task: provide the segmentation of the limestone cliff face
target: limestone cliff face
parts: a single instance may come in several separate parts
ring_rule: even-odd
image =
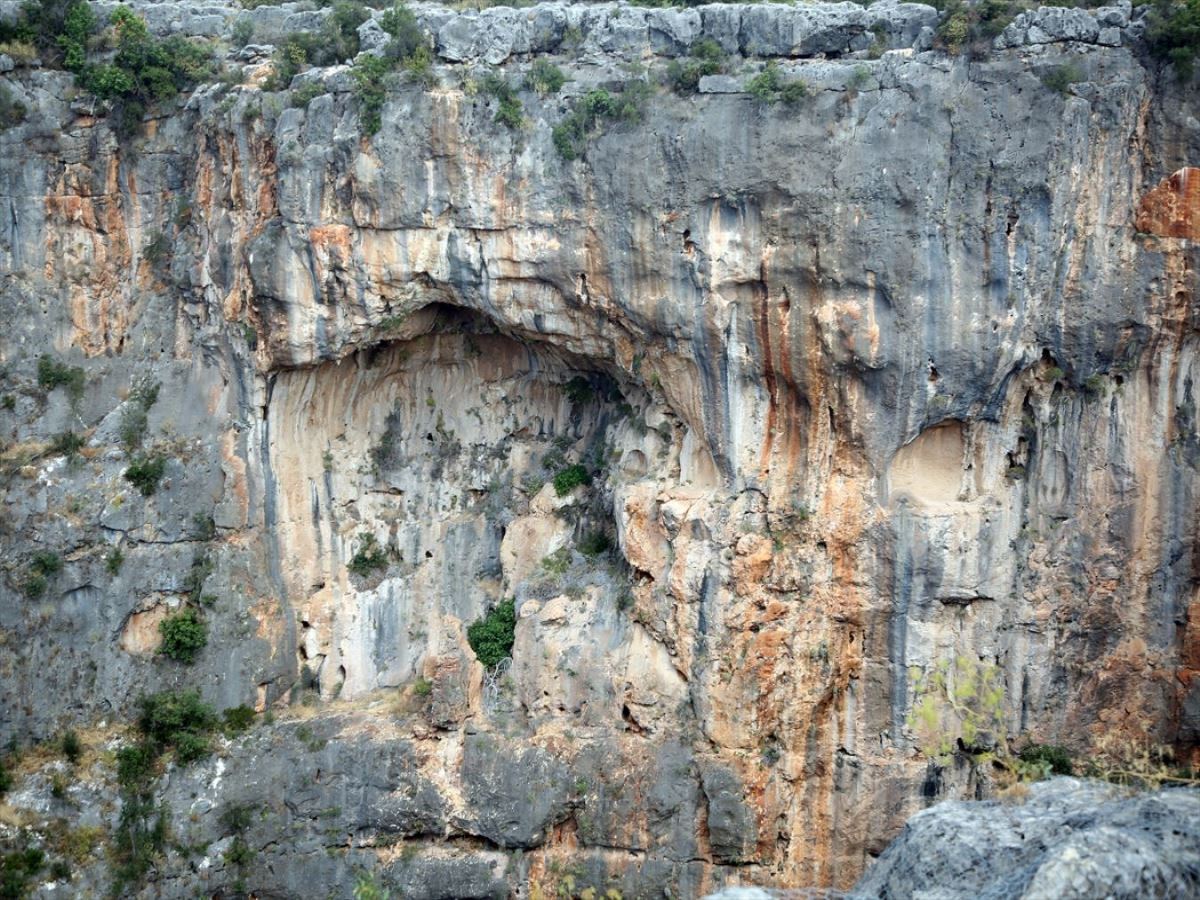
[[[638,895],[694,896],[728,881],[845,886],[929,798],[975,788],[974,773],[929,765],[911,728],[915,678],[958,656],[999,666],[1006,734],[1085,750],[1106,733],[1152,738],[1193,756],[1200,733],[1196,253],[1200,142],[1194,93],[1146,60],[1127,6],[1095,11],[1047,9],[1023,15],[982,59],[930,50],[932,8],[884,3],[871,6],[717,6],[686,10],[550,5],[469,13],[419,7],[437,51],[437,86],[394,85],[377,135],[362,135],[346,67],[304,74],[327,90],[300,109],[258,88],[264,69],[246,52],[241,84],[203,87],[122,141],[62,72],[19,68],[2,77],[33,113],[0,136],[0,342],[3,460],[0,739],[48,738],[70,722],[126,720],[139,692],[195,683],[214,704],[284,708],[312,695],[324,749],[308,750],[288,723],[230,746],[225,758],[171,773],[162,790],[197,839],[217,840],[222,802],[261,803],[262,895],[345,894],[356,869],[379,867],[410,896],[487,896],[573,874]],[[640,123],[609,128],[572,163],[556,155],[550,131],[588,89],[625,85],[632,61],[658,72],[701,36],[713,38],[751,74],[770,58],[811,87],[802,106],[764,105],[743,90],[747,75],[706,77],[695,96],[655,92]],[[142,7],[153,28],[219,36],[249,16],[267,43],[318,15],[288,6],[244,12],[219,2]],[[495,122],[495,102],[471,88],[489,64],[518,84],[536,57],[549,55],[570,78],[560,95],[521,94],[527,123],[516,133]],[[209,644],[191,669],[155,658],[158,620],[189,595],[211,598]],[[505,596],[517,599],[516,643],[508,676],[488,679],[466,642],[465,627]],[[169,459],[161,488],[145,498],[122,476],[139,380],[161,383],[144,441]],[[180,897],[234,878],[213,854],[164,866],[158,889]],[[47,353],[87,373],[81,396],[37,386],[37,361]],[[64,560],[40,599],[21,593],[30,558],[45,549]],[[422,678],[432,683],[429,701],[406,717],[382,699]],[[386,568],[359,576],[347,565],[369,536],[390,551]],[[548,480],[577,461],[593,482],[561,498]],[[78,460],[42,453],[67,428],[88,437]],[[1041,78],[1068,62],[1083,78],[1060,95]],[[579,551],[599,532],[617,545],[595,557]]]

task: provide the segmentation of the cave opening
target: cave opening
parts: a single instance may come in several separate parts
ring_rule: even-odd
[[[605,634],[621,630],[619,605],[631,586],[614,515],[616,499],[629,485],[678,468],[679,438],[672,411],[611,362],[577,356],[539,336],[506,333],[487,317],[451,306],[436,306],[425,334],[373,344],[337,362],[278,373],[270,403],[271,463],[280,488],[277,529],[291,556],[281,565],[288,592],[306,623],[298,660],[312,689],[327,698],[402,686],[418,677],[429,660],[462,650],[465,627],[505,599],[541,605],[562,597],[591,609]],[[354,557],[364,547],[378,548],[375,556]]]

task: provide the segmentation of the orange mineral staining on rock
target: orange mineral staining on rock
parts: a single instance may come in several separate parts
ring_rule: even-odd
[[[1200,239],[1200,168],[1185,167],[1164,179],[1152,190],[1143,197],[1136,218],[1137,231],[1160,236],[1196,240]]]

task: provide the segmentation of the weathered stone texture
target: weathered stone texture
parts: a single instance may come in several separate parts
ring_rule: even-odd
[[[144,5],[157,33],[229,34],[240,19],[255,24],[241,85],[207,85],[159,111],[124,142],[65,73],[19,66],[2,78],[32,114],[0,137],[0,385],[0,603],[0,740],[47,739],[70,723],[126,721],[139,693],[194,683],[220,708],[242,703],[312,719],[323,750],[296,752],[290,719],[232,743],[224,760],[167,776],[166,798],[184,817],[197,790],[215,807],[251,795],[305,828],[303,846],[271,841],[278,821],[254,832],[279,894],[347,893],[358,869],[374,861],[404,896],[490,896],[513,884],[554,886],[570,862],[584,883],[694,897],[730,882],[848,886],[923,803],[987,785],[965,767],[927,768],[910,721],[915,674],[960,656],[999,667],[1004,732],[1086,753],[1102,735],[1159,741],[1194,759],[1200,726],[1196,243],[1194,168],[1200,158],[1196,96],[1150,67],[1126,6],[1025,13],[982,59],[929,50],[936,10],[916,4],[722,5],[666,10],[607,4],[555,4],[461,12],[423,4],[416,10],[439,55],[432,90],[402,80],[390,88],[379,134],[362,135],[346,65],[300,75],[327,90],[302,108],[260,89],[269,44],[325,15],[297,4],[249,9],[216,3]],[[588,89],[621,90],[636,60],[657,77],[701,35],[736,55],[730,74],[706,79],[695,97],[655,89],[641,122],[610,126],[572,163],[555,154],[551,130]],[[469,89],[492,64],[519,86],[536,54],[550,54],[570,79],[559,96],[519,91],[527,121],[518,133],[497,124],[495,100]],[[159,492],[146,498],[124,479],[130,389],[143,377],[161,384],[142,447],[168,458]],[[517,600],[512,669],[489,681],[466,644],[465,628],[503,597]],[[191,669],[154,654],[157,617],[190,599],[206,610],[210,642]],[[769,57],[811,89],[801,106],[760,104],[744,88]],[[173,856],[158,882],[167,897],[230,884],[215,848],[206,867]],[[81,394],[37,385],[42,353],[85,370]],[[23,592],[35,551],[62,557],[43,597]],[[347,565],[370,535],[388,554],[379,569],[355,575]],[[559,497],[552,476],[569,463],[586,463],[593,482]],[[1060,95],[1041,78],[1069,62],[1084,78]],[[86,439],[73,461],[47,451],[68,428]],[[400,711],[379,696],[412,698],[419,678],[429,697]],[[598,532],[615,548],[584,553]]]

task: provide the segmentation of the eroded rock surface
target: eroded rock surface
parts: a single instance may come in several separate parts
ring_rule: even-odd
[[[1,77],[31,114],[0,135],[0,437],[2,444],[0,739],[29,743],[76,723],[128,721],[140,693],[193,684],[219,709],[244,703],[282,716],[195,768],[168,771],[159,791],[199,844],[221,840],[219,809],[245,801],[269,812],[248,834],[263,859],[261,895],[347,895],[357,873],[373,867],[406,896],[494,896],[518,885],[618,887],[628,895],[696,896],[730,882],[848,887],[920,806],[980,785],[969,767],[929,768],[911,721],[917,676],[959,656],[999,667],[1005,733],[1086,752],[1103,735],[1171,744],[1186,759],[1200,738],[1200,591],[1197,579],[1197,318],[1192,169],[1200,159],[1195,95],[1148,61],[1128,6],[1026,13],[979,59],[930,49],[936,10],[916,4],[712,6],[678,10],[592,4],[460,12],[422,4],[417,13],[437,53],[432,89],[402,80],[390,88],[378,135],[363,135],[346,66],[301,74],[326,90],[302,107],[260,88],[268,46],[325,14],[293,4],[249,10],[215,2],[139,4],[155,32],[223,36],[250,20],[257,44],[228,51],[241,83],[207,85],[150,115],[137,136],[121,138],[62,72],[15,65]],[[626,87],[635,61],[655,78],[701,36],[735,57],[693,96],[653,90],[642,120],[594,135],[580,160],[560,159],[551,132],[586,91]],[[568,75],[561,94],[520,92],[526,123],[516,132],[495,121],[497,102],[473,88],[492,65],[515,85],[545,56]],[[474,659],[465,629],[506,596],[518,605],[512,668],[495,678]],[[228,890],[237,878],[217,848],[199,858],[169,856],[145,896]],[[191,668],[156,655],[157,617],[187,601],[204,611],[210,640]],[[759,103],[744,88],[769,58],[811,90],[800,107]],[[101,765],[79,807],[111,827],[112,778]],[[157,491],[147,496],[123,476],[134,455],[166,460]],[[79,390],[38,384],[42,355],[84,371]],[[38,551],[62,560],[39,595],[29,586]],[[553,476],[575,463],[591,480],[559,496]],[[1083,78],[1059,94],[1041,79],[1069,63]],[[371,539],[386,559],[358,573],[348,566]],[[69,459],[49,448],[68,429],[86,441]],[[27,788],[37,814],[80,815]],[[291,721],[301,702],[316,704],[311,725]],[[428,691],[418,708],[380,699]]]

